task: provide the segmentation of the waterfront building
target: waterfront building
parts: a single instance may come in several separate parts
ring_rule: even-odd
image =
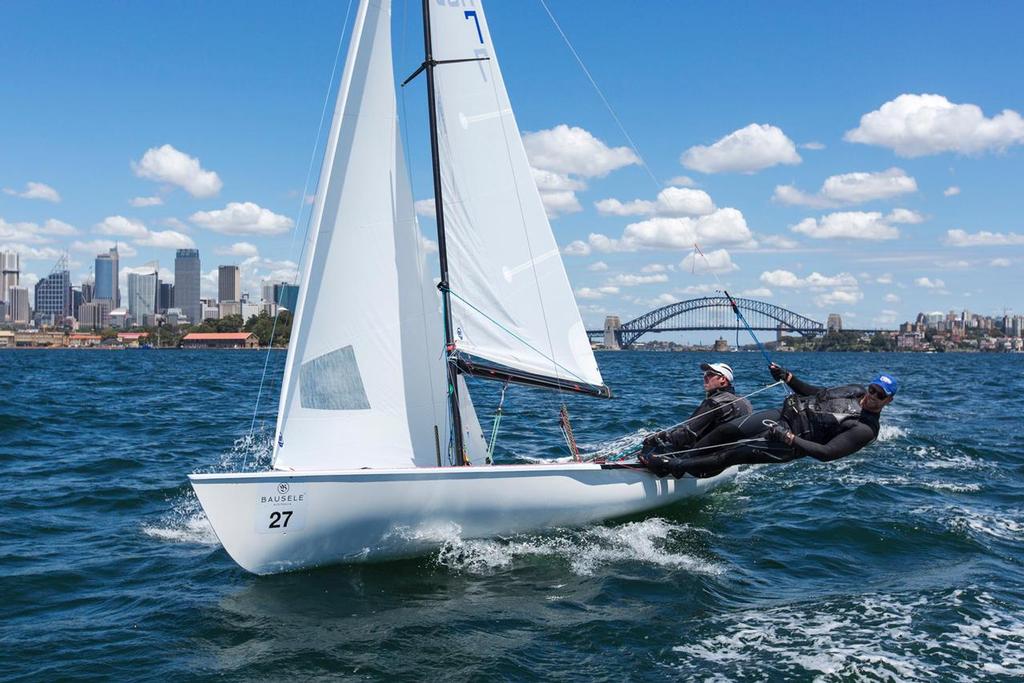
[[[128,273],[128,308],[132,321],[140,325],[147,315],[151,316],[155,314],[157,309],[157,297],[159,289],[158,273],[155,268],[153,273],[146,274]]]
[[[283,283],[280,285],[279,296],[277,303],[282,307],[294,313],[297,306],[298,292],[299,288],[298,285],[294,285]]]
[[[198,249],[178,249],[176,253],[175,266],[174,299],[175,307],[179,308],[192,324],[199,324],[203,319],[203,310],[200,300],[201,263]]]
[[[95,286],[93,282],[89,281],[82,282],[81,288],[82,304],[92,302],[94,298]],[[75,308],[76,312],[77,308]]]
[[[80,348],[95,347],[101,345],[102,339],[100,335],[78,333],[69,335],[68,340],[68,346],[71,348]]]
[[[165,317],[166,324],[173,329],[175,329],[181,324],[188,322],[184,317],[181,309],[172,307],[167,309],[164,315]]]
[[[840,314],[836,313],[830,313],[827,318],[826,328],[830,332],[838,332],[842,330],[842,319]]]
[[[231,315],[242,315],[242,304],[237,301],[231,300],[229,301],[221,301],[217,306],[219,320]]]
[[[210,304],[204,303],[202,306],[202,320],[215,320],[219,319],[219,306],[216,304]]]
[[[99,299],[81,305],[78,309],[79,330],[100,330],[110,326],[110,306],[109,301]]]
[[[70,273],[68,269],[67,255],[63,255],[56,263],[50,274],[38,281],[35,286],[35,295],[34,318],[39,324],[54,325],[63,325],[68,317],[73,317],[71,293]]]
[[[253,303],[243,302],[242,301],[240,310],[243,321],[248,321],[251,317],[258,316],[262,309],[262,305]]]
[[[6,301],[0,298],[0,322],[3,322],[7,320],[7,305]]]
[[[159,285],[159,291],[157,312],[163,314],[167,312],[167,310],[175,307],[174,300],[174,285],[171,283],[167,283],[161,282]]]
[[[118,309],[111,310],[109,316],[110,326],[119,329],[127,329],[130,325],[130,314],[126,308],[116,308]]]
[[[218,302],[241,302],[240,275],[239,266],[223,265],[218,267]]]
[[[117,341],[126,347],[137,348],[143,344],[148,343],[149,334],[145,332],[123,332],[117,334]]]
[[[11,323],[16,324],[28,324],[30,317],[29,296],[28,289],[23,287],[10,287],[7,291],[8,318]]]
[[[182,340],[181,348],[192,349],[227,349],[258,348],[259,344],[258,339],[254,333],[240,332],[242,333],[189,333]]]
[[[92,298],[108,300],[112,310],[121,306],[121,300],[119,286],[119,257],[116,245],[106,254],[100,254],[95,257],[95,288]]]
[[[724,337],[718,339],[714,342],[713,349],[711,349],[715,352],[727,352],[731,349],[726,339]]]

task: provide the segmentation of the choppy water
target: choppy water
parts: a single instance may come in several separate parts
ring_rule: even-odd
[[[790,354],[778,360],[820,384],[865,380],[881,368],[893,371],[904,381],[899,401],[884,412],[882,439],[861,453],[830,465],[809,461],[752,470],[703,499],[594,527],[487,541],[450,540],[442,551],[418,560],[342,567],[263,578],[245,574],[222,551],[186,482],[185,473],[264,463],[269,436],[246,440],[265,354],[244,352],[116,351],[0,351],[0,461],[6,474],[0,554],[0,678],[7,680],[220,678],[225,680],[337,678],[623,680],[627,679],[792,680],[1007,680],[1024,678],[1024,449],[1020,440],[1024,403],[1024,355]],[[682,419],[700,398],[699,355],[605,353],[598,357],[616,400],[569,399],[577,439],[587,448]],[[565,457],[553,395],[512,389],[500,438],[503,459]],[[719,357],[735,367],[741,391],[769,383],[759,355],[740,353]],[[473,385],[485,432],[497,400],[496,386]],[[276,390],[257,414],[257,424],[273,425]],[[782,400],[778,389],[754,397],[755,407],[770,407]],[[276,352],[270,359],[270,385],[276,385],[285,356]]]

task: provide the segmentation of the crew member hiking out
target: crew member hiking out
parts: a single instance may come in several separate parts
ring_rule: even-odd
[[[897,380],[890,374],[882,373],[866,387],[854,384],[828,388],[812,385],[797,378],[784,368],[773,363],[768,368],[775,379],[786,383],[795,392],[785,400],[781,409],[765,410],[732,420],[717,427],[694,445],[694,456],[671,458],[655,455],[645,457],[642,462],[660,477],[669,474],[679,477],[688,474],[697,477],[713,476],[734,465],[788,462],[807,455],[825,463],[859,451],[878,437],[880,412],[891,402],[898,388]]]
[[[654,453],[672,453],[688,449],[718,426],[736,418],[752,413],[752,406],[746,398],[736,397],[733,385],[734,374],[730,366],[724,363],[701,363],[700,368],[704,371],[703,386],[707,396],[704,400],[685,421],[675,428],[654,433],[644,439],[642,452],[644,455]]]

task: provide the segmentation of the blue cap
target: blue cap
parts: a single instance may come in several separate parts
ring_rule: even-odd
[[[895,395],[898,389],[898,381],[893,375],[886,373],[881,373],[870,383],[881,388],[887,396],[891,396]]]

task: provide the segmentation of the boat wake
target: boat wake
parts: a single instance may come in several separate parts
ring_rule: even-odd
[[[549,535],[522,535],[501,539],[462,539],[455,530],[448,530],[454,534],[444,540],[434,559],[437,564],[455,571],[476,574],[487,574],[514,568],[518,560],[546,557],[566,562],[573,573],[582,576],[591,576],[602,567],[624,563],[641,563],[707,575],[718,575],[725,570],[720,565],[681,551],[679,547],[685,540],[708,531],[654,517],[649,519],[613,526],[597,526],[579,530],[561,530]]]
[[[946,591],[929,596],[877,595],[839,597],[821,602],[748,610],[711,617],[703,627],[716,634],[672,649],[680,659],[677,665],[680,673],[705,670],[710,662],[728,678],[745,676],[757,671],[759,678],[771,670],[770,678],[801,678],[818,675],[830,679],[927,680],[935,679],[974,681],[981,675],[1023,676],[1024,616],[1017,610],[1007,610],[1000,600],[985,591],[970,588]],[[927,625],[948,620],[952,616],[952,628],[936,631]],[[929,618],[942,612],[942,619]]]
[[[141,531],[146,535],[160,541],[211,546],[219,545],[219,541],[213,529],[193,491],[190,489],[173,500],[171,507],[155,524],[143,526]]]

